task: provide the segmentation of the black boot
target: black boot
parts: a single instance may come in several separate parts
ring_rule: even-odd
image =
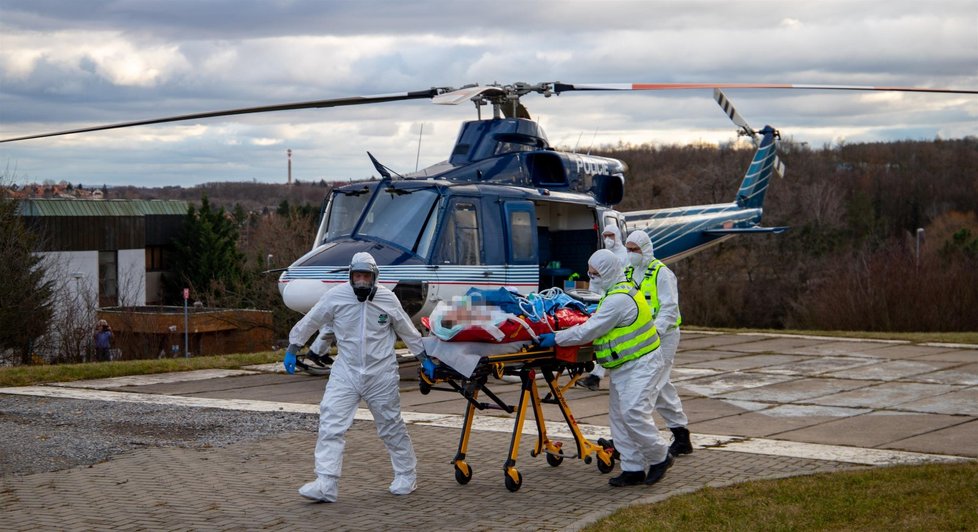
[[[669,453],[675,456],[678,456],[684,454],[690,454],[694,451],[690,439],[690,434],[687,428],[683,427],[670,428],[673,434],[673,441],[669,449]]]
[[[665,460],[657,464],[651,465],[644,481],[645,485],[651,485],[656,483],[663,478],[667,470],[673,465],[674,461],[672,454],[668,454]]]
[[[583,387],[591,391],[598,391],[600,387],[600,378],[594,375],[589,375],[586,377],[575,382],[575,386]]]
[[[614,487],[621,487],[641,484],[646,480],[646,476],[644,471],[623,471],[620,475],[609,479],[609,484]]]

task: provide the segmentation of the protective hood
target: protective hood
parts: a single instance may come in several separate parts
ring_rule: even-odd
[[[358,252],[353,256],[350,266],[350,283],[353,288],[354,293],[357,297],[358,301],[363,302],[368,299],[372,300],[376,292],[376,285],[379,274],[379,270],[373,256],[366,252]],[[354,282],[353,276],[355,272],[362,272],[371,274],[371,278],[369,282]]]
[[[617,283],[625,280],[624,271],[618,258],[614,253],[609,250],[605,249],[594,252],[588,262],[589,266],[598,272],[598,276],[591,279],[590,284],[590,290],[597,293],[602,294]]]
[[[641,230],[635,230],[628,235],[627,242],[637,244],[641,250],[643,261],[643,267],[647,267],[651,263],[654,258],[653,249],[653,245],[647,233]],[[629,252],[629,255],[633,255],[634,253]]]
[[[612,252],[617,257],[621,264],[623,270],[628,264],[627,250],[624,245],[619,227],[613,223],[608,223],[605,227],[602,233],[602,239],[606,248]],[[611,237],[605,236],[605,232],[614,235]]]

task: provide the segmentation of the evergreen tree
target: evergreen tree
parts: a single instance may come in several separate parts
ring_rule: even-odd
[[[168,293],[170,297],[179,295],[182,288],[189,287],[195,299],[206,301],[207,305],[222,306],[234,306],[234,294],[239,292],[243,280],[242,267],[244,256],[237,249],[238,231],[235,223],[223,208],[214,210],[205,194],[198,212],[192,205],[189,209],[180,236],[173,241],[173,274],[170,278]]]
[[[30,231],[16,213],[16,201],[5,198],[0,190],[0,288],[0,351],[11,349],[19,356],[21,363],[30,364],[33,341],[46,333],[52,318],[52,293],[53,282],[45,279],[46,271],[41,258],[33,254],[38,237]]]

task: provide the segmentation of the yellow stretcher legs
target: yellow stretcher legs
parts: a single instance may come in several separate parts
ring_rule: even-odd
[[[521,488],[523,479],[516,466],[524,426],[531,406],[537,429],[537,440],[530,455],[534,457],[545,453],[549,466],[558,467],[566,458],[579,458],[589,465],[595,455],[600,473],[610,473],[614,467],[613,449],[592,443],[582,433],[563,394],[584,371],[584,364],[567,364],[556,360],[550,351],[529,351],[505,356],[505,362],[486,357],[485,369],[467,379],[446,368],[440,368],[435,380],[422,376],[422,391],[427,394],[437,382],[445,382],[467,399],[467,404],[457,451],[453,461],[456,481],[463,486],[471,480],[474,471],[465,460],[476,410],[496,408],[515,414],[514,425],[508,455],[503,467],[505,487],[513,493]],[[577,454],[570,456],[565,454],[562,442],[551,440],[547,433],[543,409],[543,402],[556,403],[575,440]],[[520,400],[516,408],[507,405],[486,387],[488,376],[501,376],[502,372],[508,375],[519,375],[521,384]],[[548,398],[541,400],[535,381],[537,371],[542,374],[549,388]],[[571,377],[571,382],[565,387],[559,386],[557,378],[565,369]],[[495,404],[479,402],[479,391],[484,392]]]

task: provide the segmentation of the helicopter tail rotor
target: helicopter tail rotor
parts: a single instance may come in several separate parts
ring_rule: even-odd
[[[733,123],[739,128],[738,135],[750,137],[756,147],[760,139],[760,133],[752,128],[742,116],[737,111],[730,101],[719,88],[714,88],[714,98],[724,112]],[[780,177],[784,178],[785,167],[775,151],[773,162],[773,172]],[[779,132],[773,131],[775,138],[779,138]]]

